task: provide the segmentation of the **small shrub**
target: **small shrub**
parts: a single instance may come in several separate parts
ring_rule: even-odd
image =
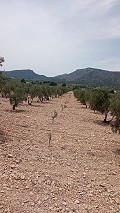
[[[49,132],[48,135],[49,143],[49,147],[50,147],[52,136],[51,132]]]
[[[61,111],[63,111],[64,107],[61,103]]]
[[[55,110],[54,113],[52,116],[52,122],[54,122],[54,120],[57,116],[58,114]]]
[[[67,108],[67,105],[65,103],[64,108]]]
[[[67,108],[67,105],[66,104],[62,105],[61,103],[61,109],[63,112],[63,109]]]

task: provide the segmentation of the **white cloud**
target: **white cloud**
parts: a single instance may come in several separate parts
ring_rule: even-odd
[[[120,65],[119,61],[111,60],[114,56],[115,49],[113,43],[117,41],[120,46],[120,17],[119,12],[116,12],[120,5],[119,0],[100,0],[102,1],[94,0],[64,0],[60,1],[52,0],[30,0],[22,1],[9,0],[5,1],[0,1],[1,11],[1,16],[0,25],[1,29],[0,38],[1,43],[0,50],[0,55],[5,56],[6,61],[4,65],[5,70],[28,68],[34,69],[37,72],[48,75],[55,75],[58,73],[70,72],[74,69],[89,66],[99,63],[107,69],[108,63],[111,70],[115,63],[117,63],[117,67],[120,71]],[[105,45],[107,39],[109,42],[109,46]],[[105,62],[101,64],[100,60],[105,60]],[[118,50],[118,59],[120,53]],[[111,45],[111,51],[109,52],[110,47]]]

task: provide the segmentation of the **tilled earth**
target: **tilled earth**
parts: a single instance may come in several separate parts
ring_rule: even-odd
[[[15,112],[11,110],[9,100],[0,98],[0,173],[0,213],[54,213],[58,212],[81,213],[120,213],[120,168],[120,135],[112,133],[110,126],[102,124],[103,116],[88,109],[75,100],[72,91],[60,97],[41,103],[33,102],[33,106],[29,106],[25,103],[19,106]],[[52,122],[52,116],[56,110],[57,116]],[[50,145],[49,143],[50,133],[51,135]]]

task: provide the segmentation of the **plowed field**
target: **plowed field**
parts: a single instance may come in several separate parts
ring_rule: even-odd
[[[33,102],[33,106],[29,106],[25,103],[19,106],[15,112],[11,110],[12,108],[9,103],[9,100],[0,98],[0,213],[54,213],[58,212],[94,213],[120,213],[120,135],[113,133],[109,125],[102,124],[103,115],[94,112],[80,104],[74,97],[72,91],[60,97],[41,103]],[[57,112],[57,116],[52,123],[52,116],[55,110]],[[50,147],[49,144],[49,135],[51,134]]]

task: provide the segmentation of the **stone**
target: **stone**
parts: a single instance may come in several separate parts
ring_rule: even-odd
[[[80,203],[79,200],[75,200],[75,204],[79,204]]]
[[[25,176],[22,174],[21,173],[20,178],[21,180],[25,180]]]
[[[8,158],[13,158],[13,155],[12,154],[8,154]]]
[[[65,206],[67,206],[67,203],[64,201],[62,204]]]

